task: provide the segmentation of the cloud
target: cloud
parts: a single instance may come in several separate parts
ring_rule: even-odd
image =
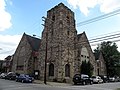
[[[14,36],[10,35],[0,35],[0,59],[3,59],[9,55],[15,54],[14,53],[19,43],[22,36],[23,35],[12,35]]]
[[[0,0],[0,31],[3,31],[11,27],[12,25],[11,21],[11,17],[10,13],[7,12],[5,6],[6,8],[6,5],[5,0]]]
[[[100,4],[100,8],[101,12],[108,13],[119,8],[120,8],[120,0],[102,0]]]
[[[90,9],[95,7],[97,5],[101,6],[100,7],[100,11],[104,13],[107,13],[119,8],[120,6],[120,0],[67,0],[67,1],[74,9],[79,8],[81,12],[85,14],[87,16],[89,12]]]

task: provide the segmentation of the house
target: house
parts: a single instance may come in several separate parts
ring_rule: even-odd
[[[16,73],[20,73],[21,75],[21,73],[34,75],[34,74],[36,71],[39,72],[38,67],[38,52],[40,44],[40,39],[26,34],[27,33],[24,33],[15,52],[13,58],[13,60],[12,71]]]
[[[0,60],[0,73],[4,72],[3,71],[3,66],[2,68],[3,62],[3,60]]]
[[[11,71],[12,67],[12,57],[14,56],[10,56],[10,55],[6,57],[3,62],[2,66],[3,72],[7,73]]]

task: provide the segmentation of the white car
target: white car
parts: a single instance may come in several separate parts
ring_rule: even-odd
[[[1,79],[4,79],[6,75],[6,73],[1,73],[0,76]]]
[[[115,82],[115,77],[109,77],[109,82]]]
[[[93,76],[91,77],[93,81],[93,83],[99,83],[97,84],[102,83],[103,83],[103,78],[102,80],[100,76]]]

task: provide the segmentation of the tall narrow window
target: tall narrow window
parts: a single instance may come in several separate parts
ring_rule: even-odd
[[[54,76],[54,64],[52,62],[49,66],[49,76]]]
[[[67,18],[67,23],[70,24],[70,20],[68,15],[66,18]]]
[[[70,66],[71,65],[67,64],[65,66],[65,77],[70,77]]]
[[[55,16],[53,14],[52,19],[54,22],[55,20]]]
[[[69,36],[69,31],[67,31],[67,35]]]

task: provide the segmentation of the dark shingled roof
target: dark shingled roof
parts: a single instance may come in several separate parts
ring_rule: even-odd
[[[32,49],[32,50],[37,51],[39,50],[41,40],[39,38],[33,37],[29,35],[25,34],[29,44],[31,45]]]
[[[102,52],[100,50],[98,53],[94,53],[95,59],[96,60],[98,60],[100,56],[101,54],[102,56]]]
[[[80,39],[83,33],[79,34],[77,35],[78,41]]]
[[[95,53],[94,52],[95,60],[98,60],[99,58],[100,53]]]

